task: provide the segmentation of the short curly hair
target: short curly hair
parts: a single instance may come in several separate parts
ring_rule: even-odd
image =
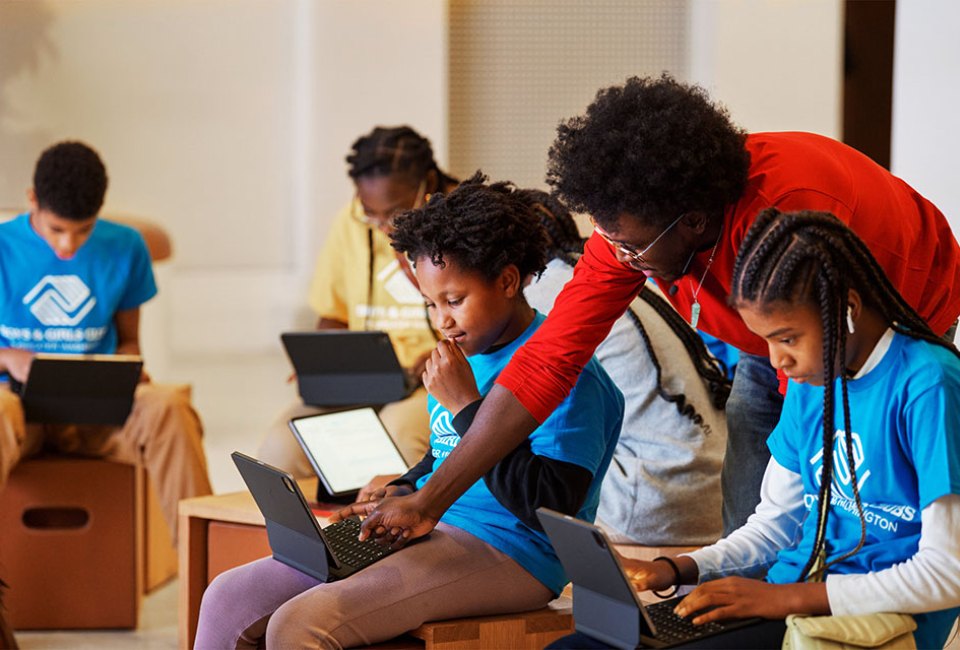
[[[42,209],[49,210],[62,218],[81,221],[95,217],[101,209],[108,182],[105,166],[96,151],[84,143],[73,141],[64,141],[51,146],[41,154],[34,171],[33,186],[38,205]]]
[[[541,273],[546,265],[547,238],[534,209],[518,195],[515,186],[508,182],[486,183],[487,178],[478,172],[447,195],[435,194],[425,206],[402,214],[395,220],[395,229],[391,236],[393,248],[414,260],[425,257],[441,268],[449,260],[492,281],[510,264],[516,265],[522,277]]]
[[[590,213],[605,229],[614,227],[620,214],[625,213],[642,218],[652,226],[665,227],[680,214],[695,210],[714,213],[741,197],[746,183],[750,157],[745,148],[746,133],[732,123],[726,110],[710,101],[705,90],[698,86],[682,84],[665,73],[658,78],[629,78],[624,85],[601,89],[584,115],[571,118],[558,126],[557,137],[549,152],[547,180],[557,195],[574,211]]]

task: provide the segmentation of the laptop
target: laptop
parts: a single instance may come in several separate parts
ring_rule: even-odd
[[[772,637],[783,636],[784,621],[765,621],[757,618],[695,625],[672,612],[683,596],[651,604],[642,603],[623,569],[613,546],[601,529],[585,521],[545,508],[537,508],[537,516],[573,585],[573,612],[576,630],[618,648],[629,650],[639,647],[662,648],[684,647],[701,639],[712,637],[709,648],[780,647],[780,641],[771,646],[769,640],[758,640],[758,629],[748,629],[758,625],[767,625],[773,628]]]
[[[298,378],[299,393],[305,404],[316,406],[378,405],[401,400],[410,394],[416,386],[399,362],[388,335],[381,331],[322,330],[307,332],[290,332],[281,334],[281,340]]]
[[[357,539],[360,531],[360,521],[356,518],[349,518],[321,528],[296,482],[290,474],[239,452],[233,452],[232,458],[265,519],[269,543],[275,559],[303,572],[323,582],[328,582],[344,578],[390,554],[396,550],[369,539],[362,542]]]
[[[50,424],[124,425],[132,409],[135,390],[140,380],[143,363],[141,357],[134,355],[96,355],[42,354],[34,356],[26,383],[11,379],[10,388],[21,397],[27,422]]]
[[[372,407],[363,407],[295,418],[289,421],[290,429],[319,477],[322,490],[318,490],[318,501],[352,502],[359,491],[375,475],[404,474],[408,469],[405,461]]]

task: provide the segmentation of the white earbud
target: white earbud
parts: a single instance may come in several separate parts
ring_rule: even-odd
[[[847,313],[846,317],[848,330],[851,334],[855,333],[855,327],[852,315],[852,308],[848,305]]]

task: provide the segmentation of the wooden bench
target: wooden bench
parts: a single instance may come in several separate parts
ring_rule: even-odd
[[[409,635],[422,641],[425,650],[486,650],[491,648],[517,650],[539,650],[555,640],[573,632],[574,628],[571,599],[567,596],[561,596],[545,608],[529,612],[507,615],[454,619],[445,621],[429,622],[410,632]]]

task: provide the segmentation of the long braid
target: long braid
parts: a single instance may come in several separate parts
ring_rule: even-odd
[[[761,213],[745,237],[735,263],[730,303],[735,306],[763,306],[778,302],[810,301],[818,305],[823,331],[823,358],[824,380],[822,471],[820,479],[817,533],[810,556],[800,575],[801,579],[820,579],[828,567],[855,554],[866,541],[866,525],[855,464],[846,370],[847,332],[843,326],[849,289],[855,287],[866,303],[880,311],[897,332],[947,348],[960,357],[955,347],[940,339],[895,289],[864,243],[840,221],[828,213],[802,212],[785,214],[771,208]],[[846,462],[860,523],[861,535],[855,548],[827,562],[826,537],[834,470],[835,386],[839,371]]]
[[[638,296],[654,309],[681,341],[698,374],[705,383],[712,403],[716,409],[723,409],[730,392],[731,384],[722,365],[708,351],[702,339],[689,326],[669,303],[644,285]],[[540,190],[524,189],[516,192],[537,211],[542,226],[547,233],[550,247],[548,257],[559,259],[571,267],[575,266],[583,250],[585,241],[580,235],[575,221],[567,208],[556,198]],[[687,399],[685,394],[672,394],[663,387],[663,371],[650,337],[640,318],[632,308],[628,308],[626,314],[644,341],[655,369],[657,394],[663,399],[675,405],[679,413],[689,418],[701,428],[708,428],[702,416]]]

